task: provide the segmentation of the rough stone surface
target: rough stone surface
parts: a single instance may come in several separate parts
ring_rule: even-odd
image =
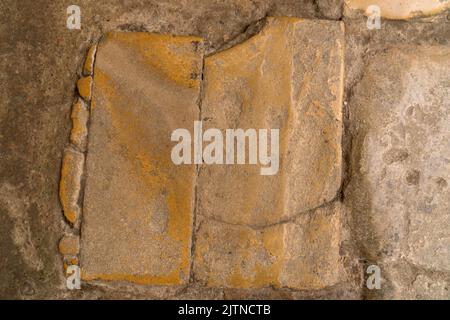
[[[80,204],[81,179],[82,177],[85,158],[83,154],[71,149],[66,149],[63,156],[59,192],[60,199],[64,214],[64,215],[69,222],[73,224],[79,222],[80,212],[81,212],[79,202]]]
[[[70,135],[70,141],[78,148],[82,151],[84,151],[86,147],[87,141],[88,130],[87,125],[89,118],[89,111],[86,106],[86,105],[81,99],[77,99],[77,102],[73,105],[72,110],[71,116],[72,124],[72,129]]]
[[[388,274],[387,280],[396,268],[393,264],[402,265],[406,263],[418,268],[440,272],[450,272],[450,228],[444,227],[450,225],[450,191],[448,187],[449,174],[450,104],[450,48],[442,46],[409,46],[403,45],[379,54],[366,66],[362,79],[356,87],[350,102],[350,117],[352,140],[351,165],[351,179],[346,194],[346,202],[353,210],[352,218],[358,227],[355,231],[362,255],[366,259],[384,264]],[[405,278],[391,278],[393,288],[405,282]]]
[[[269,18],[265,27],[258,35],[239,45],[206,58],[204,74],[205,81],[202,115],[204,129],[213,128],[224,130],[228,128],[268,128],[280,130],[280,168],[276,175],[260,175],[260,169],[264,165],[220,165],[202,166],[199,178],[199,214],[228,222],[261,226],[273,224],[319,206],[335,197],[341,182],[341,156],[343,65],[343,25],[338,22],[315,22],[289,18]]]
[[[177,166],[172,163],[170,136],[173,130],[179,128],[192,128],[194,120],[198,119],[198,107],[197,103],[200,87],[199,75],[202,68],[202,44],[198,37],[176,37],[144,33],[109,33],[99,44],[95,67],[89,145],[86,173],[86,187],[83,212],[81,266],[84,279],[126,280],[139,283],[154,284],[183,284],[188,280],[190,263],[191,235],[195,178],[195,165]]]
[[[390,19],[408,19],[423,16],[436,14],[450,8],[450,0],[422,0],[418,1],[402,0],[345,0],[345,7],[351,10],[359,10],[366,12],[367,8],[372,5],[378,6],[382,17]]]
[[[338,202],[330,206],[318,209],[312,212],[303,214],[289,222],[278,224],[263,228],[253,228],[246,226],[226,223],[210,219],[201,218],[198,222],[198,227],[194,267],[195,278],[209,286],[217,287],[252,288],[273,286],[300,289],[317,289],[336,284],[342,274],[339,252],[341,228],[341,207]]]
[[[59,250],[61,254],[74,256],[78,254],[80,249],[79,238],[78,236],[74,236],[70,235],[71,236],[65,236],[60,240],[59,245]]]

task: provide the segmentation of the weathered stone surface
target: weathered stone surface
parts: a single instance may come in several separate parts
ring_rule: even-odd
[[[94,45],[89,48],[86,58],[83,68],[83,74],[86,76],[92,75],[93,73],[94,64],[97,47]]]
[[[192,128],[193,122],[200,116],[197,102],[200,85],[199,77],[202,67],[202,44],[200,39],[193,37],[177,37],[144,33],[109,33],[99,44],[95,65],[87,172],[82,231],[81,269],[83,279],[124,280],[148,284],[183,284],[189,279],[191,237],[195,176],[195,165],[175,166],[170,158],[172,144],[170,140],[171,132],[178,128]]]
[[[341,178],[341,158],[343,57],[343,26],[340,22],[322,21],[308,21],[292,18],[269,18],[265,27],[260,33],[247,41],[232,48],[206,58],[204,74],[205,81],[202,115],[204,129],[213,128],[225,129],[230,128],[280,129],[280,167],[277,175],[260,175],[260,165],[225,165],[203,166],[199,178],[199,214],[228,222],[261,226],[273,224],[320,205],[334,198],[340,186]]]
[[[80,215],[80,208],[79,203],[81,184],[81,180],[83,172],[84,162],[84,156],[82,153],[69,149],[65,149],[63,158],[59,190],[60,201],[63,209],[64,215],[69,222],[73,224],[77,222]]]
[[[93,81],[91,76],[85,76],[87,77],[82,77],[78,80],[77,84],[77,88],[80,95],[85,101],[90,101],[91,99],[92,85],[92,81]]]
[[[407,19],[415,17],[436,14],[450,8],[450,0],[422,0],[418,1],[402,0],[345,0],[346,7],[351,10],[361,10],[365,12],[369,6],[374,5],[379,6],[382,18],[393,19]]]
[[[343,8],[344,0],[315,0],[316,4],[321,13],[327,18],[334,19],[336,20],[341,18],[343,12]]]
[[[292,221],[263,228],[252,228],[247,226],[226,223],[210,219],[200,218],[197,234],[194,268],[196,280],[202,281],[208,286],[218,286],[240,288],[254,288],[271,286],[278,287],[286,287],[298,289],[316,289],[335,284],[342,273],[339,257],[339,252],[341,228],[341,207],[338,202],[330,206],[318,209],[313,212],[301,215]]]
[[[70,141],[77,147],[81,150],[84,151],[86,147],[88,130],[87,128],[87,124],[89,117],[89,112],[84,102],[79,98],[76,103],[73,105],[72,110],[71,116],[72,124],[72,128],[70,136]]]
[[[61,254],[74,256],[78,254],[79,252],[80,247],[79,242],[79,238],[80,237],[71,235],[69,236],[65,236],[60,240],[59,245],[59,250]]]
[[[375,56],[365,70],[363,78],[356,87],[349,105],[352,140],[351,166],[352,170],[351,181],[346,193],[346,201],[353,210],[354,230],[364,258],[389,264],[395,262],[401,265],[403,260],[419,268],[446,272],[450,271],[450,190],[447,185],[450,178],[449,162],[450,120],[450,48],[442,46],[398,46]]]

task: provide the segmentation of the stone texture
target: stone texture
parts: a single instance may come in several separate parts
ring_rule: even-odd
[[[60,201],[63,209],[64,215],[71,224],[74,224],[79,221],[81,209],[79,204],[80,200],[81,180],[83,172],[84,162],[84,155],[81,153],[70,149],[66,149],[63,156],[59,191]]]
[[[202,166],[198,184],[199,200],[199,214],[231,223],[265,226],[273,224],[319,206],[335,197],[341,183],[341,155],[343,68],[343,26],[340,22],[303,20],[292,18],[269,18],[264,28],[258,35],[239,45],[206,58],[204,74],[204,98],[202,102],[202,115],[204,130],[211,128],[271,129],[278,128],[280,132],[280,168],[276,175],[260,175],[260,165],[222,165]]]
[[[78,80],[77,84],[77,88],[80,95],[85,101],[90,101],[91,99],[92,81],[92,77],[90,76],[85,76],[87,77],[82,77]]]
[[[79,252],[80,247],[79,242],[79,238],[78,236],[68,235],[70,236],[65,236],[60,240],[59,245],[59,250],[61,254],[74,256],[78,254]]]
[[[203,48],[201,40],[195,37],[178,37],[145,33],[118,33],[107,34],[99,44],[95,65],[87,171],[82,230],[82,247],[80,263],[83,279],[123,280],[148,284],[182,284],[187,282],[190,270],[191,231],[194,200],[195,165],[175,166],[170,157],[172,145],[170,137],[173,130],[179,128],[191,128],[199,116],[197,101],[199,95]]]
[[[200,218],[199,223],[196,245],[194,268],[194,278],[212,287],[249,288],[255,288],[272,286],[277,288],[284,287],[298,289],[318,289],[336,284],[342,274],[342,268],[339,254],[341,227],[341,207],[338,202],[331,206],[318,209],[313,212],[303,214],[289,222],[278,224],[264,228],[253,228],[246,226],[226,223],[210,219]]]
[[[87,141],[88,130],[87,125],[89,118],[89,112],[84,102],[79,98],[76,103],[73,105],[72,110],[71,118],[72,122],[72,129],[70,135],[70,139],[71,143],[82,151],[84,151],[86,147]]]
[[[312,18],[321,16],[317,9],[320,0],[192,0],[188,2],[184,0],[89,1],[81,0],[77,2],[82,9],[82,30],[69,30],[64,27],[65,12],[68,4],[63,1],[40,0],[32,1],[2,0],[0,4],[0,35],[2,42],[0,49],[0,92],[2,96],[0,111],[0,253],[0,270],[9,270],[0,274],[0,299],[157,299],[185,297],[190,298],[265,298],[270,299],[345,298],[349,290],[336,286],[311,292],[268,288],[256,289],[226,289],[226,295],[220,295],[221,289],[207,289],[196,283],[188,284],[186,291],[176,288],[168,294],[159,287],[149,286],[134,287],[110,283],[106,285],[86,284],[82,290],[69,290],[65,288],[60,256],[57,252],[58,241],[65,231],[58,194],[60,176],[61,156],[67,143],[71,128],[70,115],[74,97],[74,86],[89,47],[109,30],[144,31],[178,35],[196,35],[204,38],[209,51],[222,47],[224,43],[241,36],[247,27],[267,15],[283,15]],[[392,45],[403,43],[416,44],[420,43],[449,45],[449,23],[435,23],[434,17],[429,22],[410,20],[401,22],[383,20],[383,29],[375,31],[367,30],[364,19],[350,21],[345,19],[347,36],[346,51],[349,52],[353,40],[361,42],[361,58],[349,54],[346,58],[346,65],[352,68],[353,72],[346,72],[346,79],[350,80],[347,94],[353,94],[352,82],[359,82],[359,73],[372,58]],[[401,268],[398,275],[408,284],[416,283],[417,293],[410,296],[409,286],[398,287],[398,297],[423,298],[428,288],[443,299],[450,282],[444,279],[445,273],[421,270],[418,282],[414,282],[417,272],[406,278]],[[355,225],[352,229],[372,233],[363,225]],[[362,283],[353,288],[358,299]],[[378,297],[388,297],[384,291]],[[236,296],[228,292],[240,292]],[[209,295],[210,290],[218,293]]]
[[[365,12],[369,6],[374,5],[379,6],[382,18],[393,19],[408,19],[421,16],[436,14],[450,8],[450,0],[422,0],[418,1],[402,0],[345,0],[346,7],[351,10],[361,10]]]
[[[417,268],[442,272],[450,272],[450,205],[450,191],[448,187],[450,150],[449,145],[450,133],[448,129],[450,124],[450,48],[443,46],[400,46],[375,55],[364,71],[362,79],[356,87],[349,105],[352,141],[351,164],[351,181],[346,193],[346,201],[353,209],[354,231],[364,258],[386,264],[386,270],[393,274],[394,262],[401,266],[407,263]],[[391,281],[403,281],[396,278]]]
[[[93,73],[94,64],[97,47],[94,45],[89,48],[86,58],[83,68],[83,75],[88,76],[92,75]]]

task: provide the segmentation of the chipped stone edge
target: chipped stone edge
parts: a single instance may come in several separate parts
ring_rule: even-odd
[[[82,68],[81,75],[77,82],[77,96],[72,105],[71,112],[71,116],[72,126],[68,143],[65,148],[62,160],[59,190],[59,197],[63,212],[64,220],[66,225],[65,232],[59,241],[58,250],[62,257],[62,261],[65,275],[67,277],[72,274],[67,274],[68,267],[72,265],[79,266],[80,240],[80,231],[82,211],[82,199],[84,183],[84,169],[87,150],[87,141],[90,115],[92,91],[94,68],[98,44],[96,43],[89,48]],[[64,245],[69,241],[76,241],[78,244],[73,252],[67,252]],[[77,168],[81,169],[78,174],[73,174]]]

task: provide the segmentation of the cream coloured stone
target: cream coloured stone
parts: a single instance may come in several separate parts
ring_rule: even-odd
[[[361,10],[366,12],[368,7],[374,5],[380,7],[381,17],[389,19],[407,19],[419,16],[433,15],[443,11],[450,7],[450,0],[345,0],[345,4],[348,9],[355,10]]]

